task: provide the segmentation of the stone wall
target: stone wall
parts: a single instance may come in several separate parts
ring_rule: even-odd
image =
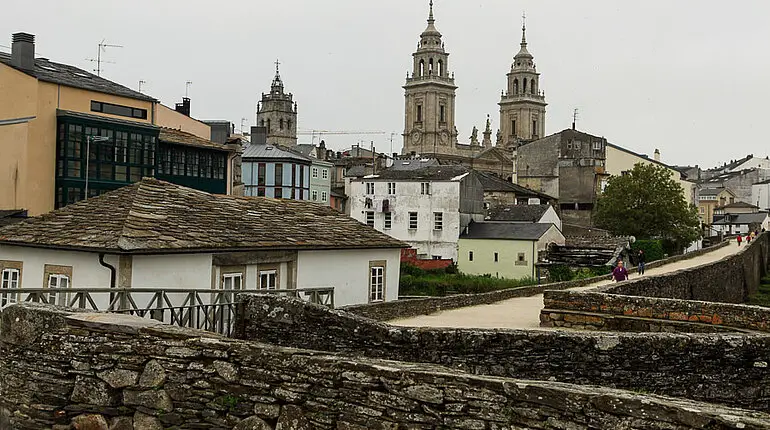
[[[287,298],[257,295],[246,297],[239,312],[236,337],[279,345],[390,360],[438,364],[477,375],[542,380],[636,390],[760,410],[770,410],[770,392],[764,388],[770,384],[770,337],[759,335],[719,334],[688,335],[663,333],[649,334],[622,333],[611,335],[599,333],[509,330],[447,329],[396,327],[337,310],[333,310]]]
[[[434,297],[350,306],[343,308],[345,311],[379,321],[388,321],[435,313],[440,311],[478,305],[494,303],[517,297],[524,297],[542,294],[547,290],[562,290],[583,287],[607,278],[607,276],[557,283],[515,288],[479,294],[454,295],[443,297]],[[717,245],[687,254],[673,257],[648,264],[648,269],[699,256],[711,251],[728,245],[727,240]],[[635,267],[630,273],[635,273]]]
[[[763,234],[740,252],[711,264],[682,270],[662,275],[642,277],[630,281],[598,288],[590,291],[545,291],[544,296],[544,308],[541,312],[541,325],[545,327],[561,327],[577,329],[621,331],[668,331],[699,332],[739,330],[769,331],[770,309],[740,304],[756,291],[770,261],[770,235]]]
[[[228,429],[241,430],[280,429],[426,429],[430,428],[503,429],[517,428],[538,429],[621,428],[666,429],[769,429],[770,415],[707,404],[600,388],[469,375],[445,367],[344,357],[215,337],[201,332],[162,325],[154,321],[116,315],[73,313],[27,304],[14,306],[3,311],[3,336],[0,340],[0,426],[4,429],[36,430],[43,429]]]

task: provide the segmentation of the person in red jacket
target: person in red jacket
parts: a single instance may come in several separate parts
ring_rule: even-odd
[[[742,241],[742,236],[740,233],[737,237],[737,243],[740,248]]]

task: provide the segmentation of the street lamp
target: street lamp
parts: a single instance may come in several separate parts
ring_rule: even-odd
[[[85,196],[84,200],[88,199],[89,172],[90,152],[90,147],[92,143],[102,142],[109,141],[110,138],[102,136],[94,136],[90,135],[92,136],[87,136],[86,160],[85,169]]]

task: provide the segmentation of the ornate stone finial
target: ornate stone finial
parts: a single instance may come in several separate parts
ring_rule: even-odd
[[[491,132],[491,127],[490,116],[488,113],[486,123],[486,132],[492,133]]]
[[[433,9],[433,0],[430,0],[429,5],[430,10],[429,15],[428,22],[431,23],[435,22],[434,18]]]
[[[526,14],[525,11],[522,15],[522,45],[526,45],[527,44],[526,37]]]
[[[471,145],[479,144],[478,143],[478,131],[477,127],[474,126],[472,130],[472,134],[470,138],[471,140]]]

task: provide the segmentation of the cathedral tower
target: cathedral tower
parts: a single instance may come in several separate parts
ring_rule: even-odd
[[[455,93],[457,88],[454,84],[454,76],[449,73],[448,54],[445,50],[441,33],[436,29],[433,13],[433,1],[431,0],[427,29],[420,35],[417,51],[413,55],[413,70],[407,74],[405,88],[405,120],[403,153],[408,154],[412,152],[419,154],[442,154],[452,153],[457,140],[457,131],[455,125]]]
[[[536,69],[532,54],[527,50],[526,31],[526,25],[523,23],[521,47],[512,64],[510,73],[508,75],[507,89],[503,91],[500,103],[500,131],[497,144],[508,148],[515,147],[520,141],[529,141],[541,138],[545,136],[546,105],[544,92],[540,90],[539,75]]]
[[[270,93],[262,93],[262,98],[257,107],[257,124],[261,127],[265,127],[267,134],[267,142],[270,144],[275,144],[287,146],[293,146],[297,145],[297,104],[293,100],[293,94],[284,92],[284,86],[280,76],[279,69],[280,62],[276,61],[276,73],[272,83]]]

